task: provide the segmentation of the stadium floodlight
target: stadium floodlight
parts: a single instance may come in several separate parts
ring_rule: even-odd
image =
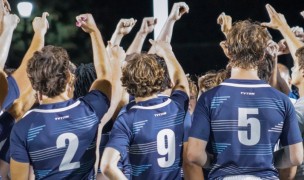
[[[17,8],[19,13],[21,17],[27,18],[31,16],[32,11],[33,7],[33,4],[30,2],[20,2],[19,4],[18,2]]]

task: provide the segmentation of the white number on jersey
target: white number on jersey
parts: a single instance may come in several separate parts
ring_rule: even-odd
[[[69,141],[67,150],[59,167],[59,171],[64,171],[79,168],[80,166],[80,162],[75,162],[71,163],[72,160],[76,152],[79,145],[79,141],[77,136],[75,134],[71,133],[66,133],[62,134],[58,137],[56,142],[57,148],[57,149],[62,148],[64,148],[66,145],[65,141],[67,140]]]
[[[157,150],[159,154],[163,156],[167,156],[167,159],[166,157],[162,157],[157,159],[159,166],[163,168],[169,167],[173,165],[175,160],[175,132],[170,129],[162,129],[157,135]]]
[[[241,143],[248,146],[256,145],[259,142],[261,134],[260,136],[260,133],[261,129],[259,120],[256,118],[250,117],[252,118],[247,118],[247,115],[252,114],[250,115],[254,115],[258,114],[258,109],[256,108],[238,108],[238,127],[241,127],[248,128],[249,124],[250,126],[250,139],[248,136],[248,131],[246,130],[238,130],[238,138],[240,142]]]

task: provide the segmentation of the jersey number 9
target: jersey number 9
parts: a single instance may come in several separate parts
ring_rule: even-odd
[[[162,157],[157,159],[158,163],[159,166],[163,168],[169,167],[173,165],[175,160],[175,144],[176,146],[175,139],[175,134],[173,130],[169,129],[162,129],[157,135],[157,150],[160,155],[166,157]]]

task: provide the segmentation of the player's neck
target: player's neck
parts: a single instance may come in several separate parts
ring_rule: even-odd
[[[300,85],[297,85],[298,91],[300,98],[304,97],[304,82],[301,82]]]
[[[46,96],[42,95],[42,97],[40,97],[39,103],[42,104],[49,104],[62,102],[70,99],[70,97],[66,94],[68,93],[63,92],[65,93],[62,93],[59,95],[51,98]]]
[[[157,94],[153,94],[153,95],[146,97],[135,97],[135,99],[136,103],[149,100],[155,98],[157,98]]]
[[[244,79],[255,80],[259,80],[259,78],[257,74],[257,69],[244,69],[236,67],[233,67],[231,70],[231,77],[229,78],[234,79]]]

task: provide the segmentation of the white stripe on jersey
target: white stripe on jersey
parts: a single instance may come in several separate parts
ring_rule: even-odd
[[[268,87],[272,87],[268,84],[250,84],[252,85],[247,84],[243,84],[229,83],[221,83],[220,85],[228,86],[237,87],[251,88],[255,88]]]
[[[152,106],[142,106],[136,105],[130,108],[133,109],[156,109],[161,108],[165,106],[166,106],[171,103],[171,101],[173,100],[169,99],[168,100],[160,104],[159,104]]]
[[[225,180],[260,180],[262,179],[256,176],[250,175],[233,175],[231,176],[226,176],[222,179]]]
[[[81,103],[80,101],[76,101],[76,102],[68,106],[63,108],[53,109],[33,109],[27,112],[23,117],[23,118],[28,115],[28,114],[32,112],[47,113],[53,113],[66,111],[71,109],[77,106]]]

